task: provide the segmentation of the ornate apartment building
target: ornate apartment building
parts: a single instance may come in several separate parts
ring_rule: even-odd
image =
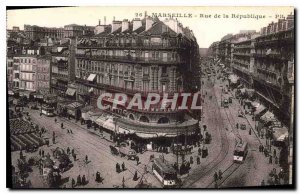
[[[263,103],[277,115],[281,118],[284,123],[289,124],[291,109],[290,102],[292,90],[288,78],[289,75],[293,75],[294,63],[294,15],[290,14],[284,19],[280,19],[276,22],[272,22],[267,26],[262,28],[260,34],[255,33],[251,31],[247,33],[243,33],[233,36],[226,35],[220,42],[213,43],[209,48],[212,56],[219,59],[221,63],[225,62],[232,57],[231,63],[232,71],[237,75],[238,75],[242,83],[249,88],[254,88],[256,94]],[[229,42],[232,42],[232,51],[230,51]]]
[[[166,92],[170,97],[176,92],[191,91],[195,91],[195,88],[200,90],[200,85],[197,87],[191,83],[195,74],[193,71],[199,62],[199,49],[195,38],[191,30],[183,27],[176,19],[168,19],[162,22],[156,18],[147,17],[143,19],[135,19],[131,21],[126,20],[120,21],[113,21],[111,25],[102,25],[97,28],[97,35],[93,36],[80,37],[77,39],[76,60],[75,70],[77,87],[77,96],[79,100],[87,102],[96,106],[97,99],[99,95],[106,92],[115,93],[124,93],[128,95],[129,99],[136,93],[141,93],[144,100],[148,92],[155,92],[162,96]],[[147,133],[157,136],[160,134],[174,136],[177,132],[181,133],[198,129],[198,121],[193,119],[187,115],[185,111],[179,110],[172,110],[168,108],[161,109],[161,106],[152,107],[148,110],[144,109],[133,108],[127,111],[124,104],[109,110],[119,115],[117,122],[118,127],[141,134],[144,138]],[[110,105],[114,102],[112,98],[105,98],[102,103]]]
[[[65,96],[71,93],[66,94],[67,88],[68,90],[68,86],[73,80],[74,82],[75,74],[75,58],[74,54],[75,54],[74,46],[75,42],[74,39],[69,39],[68,41],[61,44],[57,45],[52,48],[51,55],[52,59],[51,60],[51,92],[61,97],[67,97]],[[75,99],[75,93],[70,96],[70,97]]]
[[[51,64],[51,56],[41,56],[37,58],[36,79],[36,91],[41,94],[47,94],[50,92],[50,88]]]
[[[24,25],[24,31],[26,35],[29,39],[34,40],[34,41],[39,39],[40,40],[48,37],[49,38],[58,39],[62,39],[64,36],[64,28],[58,28],[42,27],[34,25]]]
[[[65,25],[64,28],[64,32],[63,37],[66,38],[71,38],[86,35],[93,35],[95,27],[93,26],[79,25],[75,24],[71,24],[69,25]]]
[[[254,54],[255,61],[253,83],[258,95],[270,106],[274,109],[274,112],[281,116],[288,123],[290,116],[291,109],[290,105],[291,93],[291,88],[288,81],[288,75],[295,73],[289,71],[294,64],[294,52],[295,54],[294,45],[294,15],[289,15],[285,20],[278,20],[278,22],[269,24],[268,26],[263,28],[260,36],[255,39],[255,56]]]
[[[239,76],[241,81],[248,88],[252,88],[253,86],[252,74],[254,73],[254,59],[255,49],[254,45],[255,43],[255,39],[258,35],[257,33],[253,33],[239,39],[237,41],[234,45],[233,54],[232,66],[232,70],[235,74]]]

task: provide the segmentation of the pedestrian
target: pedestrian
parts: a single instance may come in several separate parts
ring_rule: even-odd
[[[64,126],[62,122],[61,125],[62,130]]]
[[[85,158],[85,162],[88,163],[88,156],[86,154]]]
[[[133,178],[134,182],[135,181],[139,180],[138,179],[137,171],[136,170]]]
[[[276,149],[274,147],[273,154],[274,159],[276,156]]]
[[[190,163],[193,164],[193,156],[190,156]]]
[[[139,165],[139,158],[140,157],[136,156],[137,165]]]
[[[264,153],[267,158],[269,154],[267,148],[265,146],[264,150]]]
[[[223,171],[219,170],[219,175],[218,177],[221,181],[222,177],[222,172]]]
[[[198,154],[200,157],[202,152],[201,148],[198,148]]]
[[[56,124],[57,120],[57,119],[55,118],[54,120]]]
[[[144,173],[147,174],[148,172],[147,165],[144,165]]]
[[[121,166],[122,166],[122,171],[125,171],[125,163],[123,162]]]
[[[269,163],[272,164],[272,156],[270,154],[269,159]]]
[[[42,157],[44,157],[44,150],[42,150]]]
[[[200,158],[201,157],[197,156],[197,165],[201,164],[200,163]]]
[[[72,130],[70,129],[71,134],[73,134]]]
[[[72,188],[74,188],[76,183],[75,182],[74,178],[72,178]]]
[[[82,183],[81,181],[82,185],[84,185],[86,184],[86,178],[84,174],[82,177]]]
[[[116,165],[116,172],[119,173],[120,171],[120,166],[118,162]]]
[[[69,129],[67,129],[67,133],[70,133]]]
[[[76,161],[76,154],[74,152],[73,157],[74,161]]]
[[[214,174],[214,181],[217,182],[218,178],[218,173],[216,171]]]
[[[77,180],[77,185],[80,186],[81,184],[81,177],[82,176],[78,175]]]
[[[39,149],[39,154],[41,157],[41,149]]]
[[[236,124],[236,128],[238,129],[239,128],[239,124],[237,122]]]
[[[96,173],[96,177],[95,181],[99,183],[100,181],[100,172],[98,170]]]
[[[178,170],[178,165],[176,161],[173,166],[176,171]]]

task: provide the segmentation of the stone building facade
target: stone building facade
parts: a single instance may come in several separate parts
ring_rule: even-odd
[[[81,37],[77,38],[76,61],[75,69],[77,88],[77,96],[78,100],[87,102],[96,106],[98,96],[106,92],[115,93],[123,93],[127,94],[130,100],[135,93],[139,93],[145,98],[150,91],[162,95],[166,92],[171,97],[175,92],[192,91],[196,85],[191,84],[195,73],[193,71],[199,62],[199,48],[191,30],[184,28],[177,20],[171,19],[164,21],[160,21],[156,18],[148,17],[141,19],[114,21],[100,32],[98,27],[97,36]],[[179,110],[161,109],[161,106],[152,107],[148,110],[135,108],[128,110],[122,106],[109,110],[121,116],[118,120],[120,126],[129,130],[138,131],[144,131],[141,133],[162,133],[174,135],[176,131],[181,133],[187,130],[194,130],[198,128],[198,121],[191,118],[186,120],[186,112]],[[103,103],[110,105],[114,100],[110,98],[106,98]],[[181,120],[181,124],[177,124],[178,120]],[[177,28],[174,27],[173,23],[177,24]]]

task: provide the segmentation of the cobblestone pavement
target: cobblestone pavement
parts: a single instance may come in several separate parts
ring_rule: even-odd
[[[207,130],[212,136],[212,140],[210,144],[205,145],[208,149],[208,157],[202,158],[200,164],[194,162],[188,175],[182,178],[184,188],[198,188],[215,187],[213,176],[217,171],[227,172],[226,176],[217,186],[224,187],[259,186],[262,180],[267,180],[269,172],[274,168],[280,170],[279,166],[273,163],[269,165],[269,158],[266,158],[262,153],[258,152],[258,147],[261,143],[265,146],[266,140],[258,137],[254,125],[255,125],[251,115],[246,115],[246,118],[238,117],[238,113],[239,109],[243,109],[235,97],[228,108],[221,108],[222,88],[229,83],[218,80],[202,78],[205,82],[202,93],[204,97],[202,125],[207,125]],[[152,187],[161,188],[161,185],[151,172],[152,164],[149,159],[152,154],[157,158],[161,153],[148,151],[142,154],[138,154],[140,162],[137,166],[136,161],[128,160],[119,156],[115,156],[110,153],[109,145],[114,145],[109,139],[109,134],[105,133],[100,138],[100,134],[92,128],[88,129],[86,126],[71,120],[60,118],[55,122],[53,117],[40,116],[40,110],[24,109],[30,113],[33,122],[37,124],[41,127],[45,127],[47,131],[45,136],[51,139],[54,131],[56,136],[56,143],[41,147],[46,152],[51,154],[54,149],[58,147],[66,150],[67,148],[74,149],[78,159],[75,161],[70,157],[74,165],[71,169],[63,173],[62,176],[64,183],[63,187],[67,188],[71,187],[71,179],[77,180],[78,175],[85,175],[89,183],[83,186],[78,186],[78,188],[103,188],[122,187],[122,178],[126,187],[134,188],[140,181],[133,181],[133,175],[137,171],[140,178],[143,176],[143,182],[149,183]],[[229,173],[228,172],[233,166],[233,151],[237,141],[240,141],[238,136],[248,143],[250,147],[248,155],[244,163],[236,166],[236,169]],[[34,188],[43,188],[48,186],[41,176],[37,167],[34,167],[29,177]],[[164,155],[165,159],[171,163],[176,162],[176,155],[170,153]],[[198,155],[198,147],[194,147],[191,154],[186,155],[187,161],[192,155],[195,162]],[[116,163],[122,164],[124,162],[127,169],[123,172],[119,173],[116,172]],[[235,124],[243,122],[246,123],[246,130],[235,130]],[[95,174],[98,170],[104,179],[102,183],[95,182]],[[12,162],[15,167],[19,156],[19,152],[12,152]],[[25,153],[26,159],[38,155],[38,151],[34,153]],[[73,134],[67,133],[67,129],[72,129]],[[84,162],[86,154],[88,157],[88,163]],[[64,129],[59,125],[64,122]],[[249,135],[250,127],[253,134]],[[146,166],[148,172],[144,175]],[[277,148],[272,147],[272,150]]]

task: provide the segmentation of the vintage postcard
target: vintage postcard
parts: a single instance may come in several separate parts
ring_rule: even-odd
[[[10,154],[7,164],[9,178],[7,187],[16,189],[47,188],[85,189],[90,188],[134,188],[138,189],[167,188],[177,189],[188,188],[214,189],[231,188],[291,188],[295,187],[294,158],[294,105],[295,17],[294,7],[101,7],[96,7],[7,8],[7,64],[7,149]]]

